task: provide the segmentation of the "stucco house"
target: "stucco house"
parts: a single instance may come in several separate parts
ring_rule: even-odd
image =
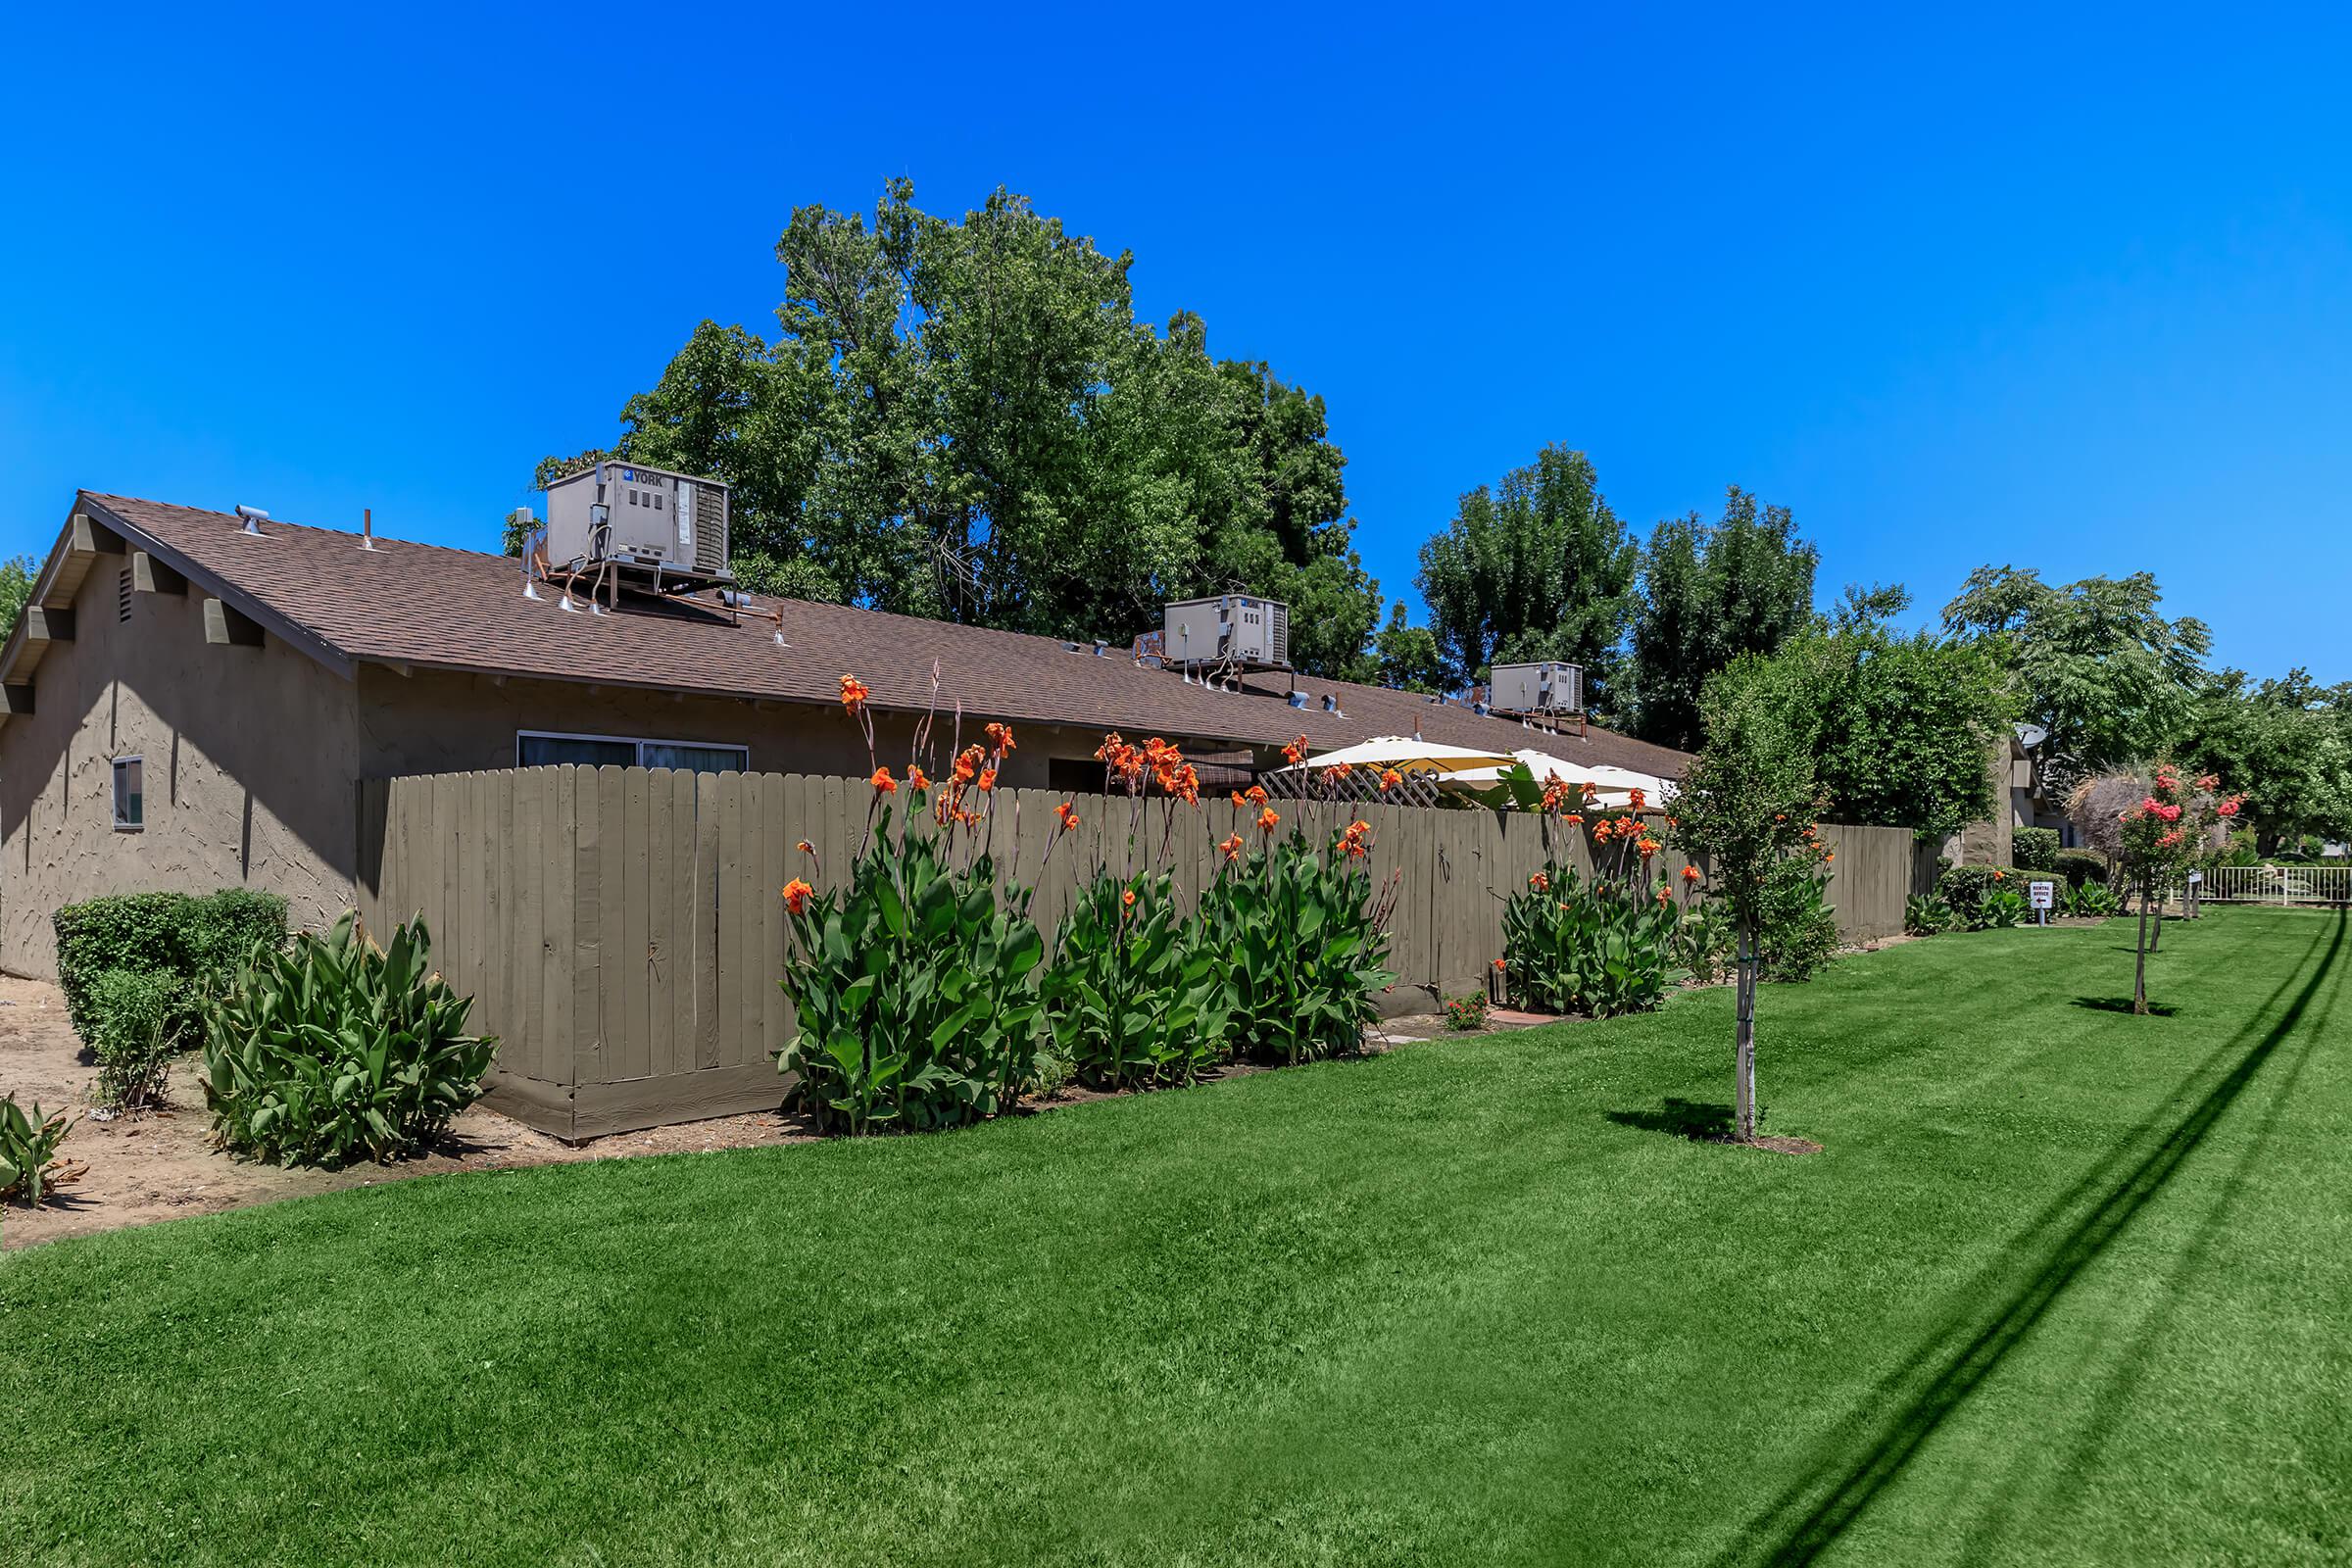
[[[1120,650],[797,601],[622,598],[610,614],[571,610],[551,590],[530,595],[514,559],[82,491],[39,573],[23,619],[0,653],[0,970],[47,978],[55,972],[50,915],[58,905],[109,892],[250,885],[286,895],[298,923],[322,923],[357,899],[360,780],[548,762],[615,762],[706,770],[849,774],[866,770],[865,741],[838,705],[840,676],[853,671],[869,686],[883,758],[902,761],[936,687],[940,726],[1008,720],[1021,734],[1004,782],[1076,791],[1100,786],[1094,753],[1104,730],[1165,735],[1239,771],[1266,765],[1299,733],[1319,752],[1383,735],[1411,735],[1503,751],[1534,744],[1520,722],[1408,693],[1274,672],[1246,676],[1239,691],[1212,689]],[[1541,739],[1552,755],[1670,777],[1683,771],[1684,755],[1591,727]]]

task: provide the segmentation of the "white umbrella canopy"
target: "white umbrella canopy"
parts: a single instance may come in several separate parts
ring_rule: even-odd
[[[1477,748],[1423,741],[1415,737],[1381,737],[1308,759],[1302,765],[1310,769],[1341,765],[1396,768],[1401,773],[1426,772],[1452,774],[1461,770],[1507,765],[1510,759],[1502,754]]]
[[[1658,777],[1608,764],[1576,764],[1534,749],[1514,751],[1514,760],[1525,766],[1540,784],[1554,776],[1571,785],[1592,784],[1599,793],[1600,803],[1614,806],[1630,804],[1630,790],[1641,788],[1650,802],[1657,803],[1673,792],[1674,784]],[[1503,766],[1491,766],[1451,773],[1448,781],[1474,787],[1490,785],[1499,780]]]

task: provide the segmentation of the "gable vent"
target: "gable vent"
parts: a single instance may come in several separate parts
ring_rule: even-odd
[[[131,572],[127,567],[119,571],[118,596],[118,617],[120,622],[126,622],[131,619],[134,598]]]

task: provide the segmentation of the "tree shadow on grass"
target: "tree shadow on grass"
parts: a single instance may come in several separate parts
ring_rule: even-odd
[[[1721,1142],[1731,1138],[1734,1110],[1728,1105],[1667,1098],[1657,1109],[1607,1111],[1604,1116],[1612,1123],[1643,1131],[1669,1134],[1696,1141]]]
[[[2134,1013],[2132,999],[2129,997],[2111,998],[2078,997],[2070,1004],[2082,1008],[2130,1015]],[[2174,1016],[2180,1009],[2171,1004],[2149,1003],[2147,1014],[2162,1017]]]
[[[1953,1298],[1956,1307],[1907,1361],[1892,1371],[1859,1403],[1850,1438],[1831,1438],[1807,1471],[1744,1528],[1718,1560],[1723,1564],[1812,1563],[1828,1550],[1899,1477],[1946,1420],[1962,1407],[2167,1184],[2282,1043],[2291,1038],[2344,947],[2348,921],[2340,909],[2332,933],[2317,933],[2310,950],[2327,949],[2299,991],[2292,973],[2254,1013],[2245,1027],[2207,1056],[2183,1081],[2184,1089],[2219,1067],[2224,1072],[2177,1121],[2151,1116],[2033,1220],[2000,1256]],[[2266,1031],[2262,1020],[2284,999],[2287,1004]]]

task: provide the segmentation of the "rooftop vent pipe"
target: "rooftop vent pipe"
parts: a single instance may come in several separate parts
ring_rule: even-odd
[[[372,518],[371,508],[364,509],[363,517],[363,550],[372,552],[376,550],[372,532]]]
[[[255,536],[261,536],[260,522],[269,521],[270,514],[266,511],[240,504],[235,507],[235,514],[243,519],[242,532]]]

